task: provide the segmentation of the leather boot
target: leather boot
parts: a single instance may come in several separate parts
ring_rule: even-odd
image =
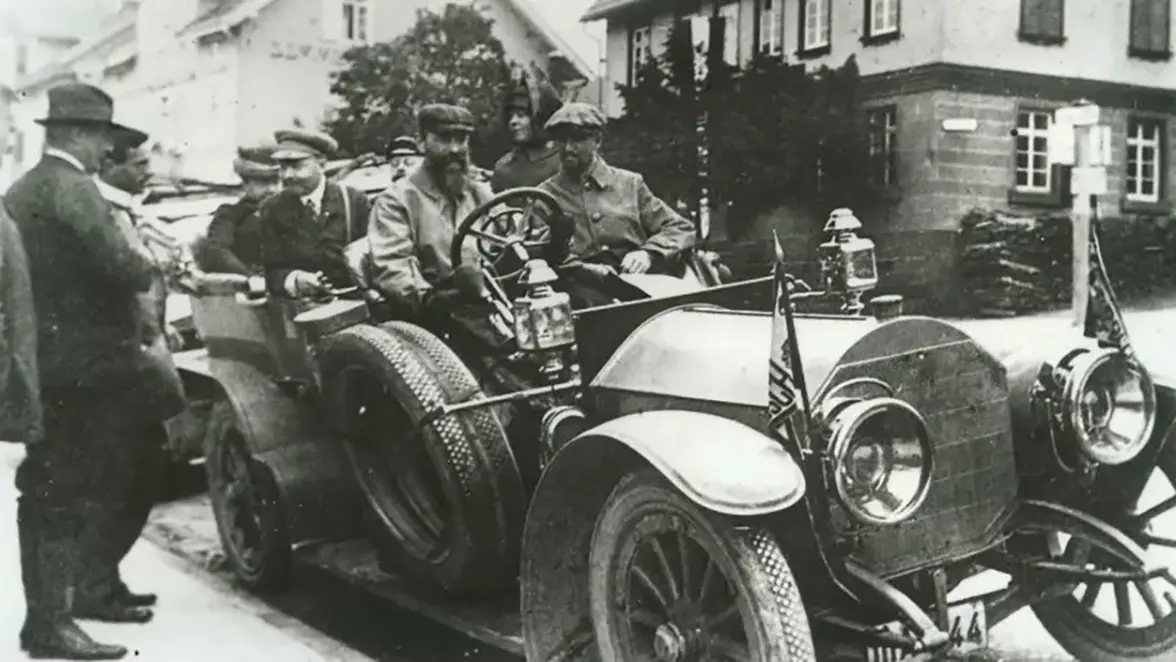
[[[128,652],[125,647],[96,642],[75,623],[67,619],[43,619],[30,616],[21,631],[20,640],[22,650],[26,651],[30,659],[95,660],[116,660],[124,658]]]
[[[79,619],[113,623],[131,623],[140,624],[149,622],[153,617],[153,612],[148,608],[129,605],[122,602],[113,596],[109,596],[103,599],[80,599],[74,604],[72,612],[73,616]]]

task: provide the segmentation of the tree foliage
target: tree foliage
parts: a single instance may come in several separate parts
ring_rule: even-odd
[[[463,105],[475,115],[481,127],[475,138],[472,151],[475,162],[483,165],[493,162],[506,148],[497,112],[500,88],[509,79],[510,71],[503,45],[492,33],[493,21],[470,5],[449,3],[439,12],[423,9],[418,11],[416,21],[405,34],[389,42],[353,47],[343,55],[344,66],[332,75],[331,90],[343,103],[325,121],[325,127],[339,142],[341,149],[353,155],[368,152],[379,152],[390,139],[398,135],[416,133],[415,111],[423,104],[439,102]]]
[[[662,55],[649,62],[634,84],[617,86],[626,106],[624,115],[611,123],[605,155],[618,165],[642,172],[659,195],[697,205],[698,192],[705,187],[711,200],[732,204],[732,231],[761,212],[786,204],[808,208],[821,215],[831,207],[865,205],[873,200],[864,120],[858,98],[859,74],[852,56],[842,67],[807,71],[804,65],[787,63],[777,57],[758,57],[741,70],[722,63],[722,19],[712,19],[709,53],[700,54],[687,22],[680,21],[672,28]],[[705,158],[699,163],[700,140],[705,144]],[[706,67],[698,66],[705,55]]]

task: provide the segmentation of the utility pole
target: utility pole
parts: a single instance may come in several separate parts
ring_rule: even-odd
[[[1071,166],[1072,278],[1072,323],[1080,329],[1085,329],[1090,293],[1090,238],[1099,196],[1107,194],[1106,168],[1110,163],[1110,127],[1099,123],[1100,108],[1084,98],[1069,107],[1056,110],[1049,137],[1049,162]]]

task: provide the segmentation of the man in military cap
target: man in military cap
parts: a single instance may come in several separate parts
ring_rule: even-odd
[[[43,438],[29,443],[15,480],[20,494],[17,519],[27,613],[19,643],[33,658],[120,659],[128,652],[122,647],[96,643],[75,623],[74,616],[120,622],[142,622],[152,615],[140,606],[148,597],[113,591],[98,599],[74,594],[82,556],[88,552],[119,483],[129,480],[122,456],[128,429],[158,415],[162,404],[153,391],[160,387],[150,377],[152,361],[141,335],[140,294],[147,292],[160,274],[158,266],[117,222],[93,178],[118,135],[136,135],[135,130],[113,123],[113,100],[99,88],[71,82],[49,89],[49,115],[38,122],[46,127],[45,156],[10,187],[3,200],[24,239],[36,313],[40,391],[44,414]]]
[[[640,174],[608,165],[599,154],[606,121],[602,112],[594,106],[583,103],[568,103],[553,114],[546,124],[547,131],[560,149],[561,172],[539,185],[555,197],[564,213],[572,219],[574,228],[569,251],[571,257],[582,261],[585,269],[601,275],[618,272],[637,274],[648,272],[674,274],[681,266],[680,257],[695,245],[696,235],[693,225],[651,192]]]
[[[388,146],[387,157],[392,169],[392,183],[396,182],[409,174],[420,162],[422,157],[420,147],[416,140],[410,136],[402,135],[392,140]]]
[[[220,206],[214,213],[205,238],[199,241],[194,248],[194,255],[202,270],[209,272],[252,274],[261,270],[261,229],[259,214],[262,202],[278,190],[279,168],[272,158],[273,148],[266,146],[239,148],[234,168],[243,185],[242,196],[235,202]]]
[[[493,197],[489,187],[471,177],[469,157],[469,139],[475,128],[474,118],[466,108],[445,104],[430,104],[419,109],[418,119],[423,159],[407,176],[380,194],[374,202],[368,230],[375,286],[391,301],[418,315],[426,308],[453,299],[457,292],[447,284],[453,272],[450,255],[457,224],[479,205]],[[470,264],[477,264],[476,252],[470,252]]]
[[[491,180],[491,187],[496,193],[513,188],[537,186],[558,172],[560,165],[560,153],[558,147],[544,134],[543,127],[552,114],[558,110],[562,103],[555,89],[538,75],[522,69],[508,86],[503,111],[503,119],[514,147],[495,164]]]
[[[327,291],[331,286],[342,287],[349,283],[351,278],[344,255],[344,247],[364,234],[369,213],[369,203],[363,193],[327,179],[323,170],[327,158],[337,150],[337,143],[329,136],[318,132],[296,129],[275,132],[277,146],[272,157],[279,165],[282,190],[264,202],[260,213],[261,235],[261,257],[269,291],[293,297],[313,296]]]

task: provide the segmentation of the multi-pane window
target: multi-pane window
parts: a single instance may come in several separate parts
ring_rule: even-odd
[[[1158,120],[1142,119],[1132,119],[1128,122],[1126,167],[1126,196],[1128,200],[1142,202],[1159,202],[1161,194],[1162,149],[1164,123]]]
[[[897,33],[899,29],[899,10],[900,0],[868,0],[868,17],[867,34],[871,37],[877,37]]]
[[[369,5],[368,0],[342,0],[343,22],[343,35],[346,40],[359,43],[369,43]]]
[[[1027,41],[1046,43],[1061,43],[1064,39],[1064,0],[1021,0],[1020,37]]]
[[[1130,10],[1129,53],[1137,57],[1168,57],[1171,52],[1170,37],[1171,19],[1170,10],[1171,0],[1132,0]]]
[[[629,80],[632,85],[638,82],[640,73],[652,56],[651,39],[651,26],[639,26],[631,29],[629,37]]]
[[[1015,186],[1018,191],[1041,193],[1052,191],[1051,170],[1048,158],[1048,132],[1052,119],[1052,112],[1031,110],[1018,112],[1015,145]]]
[[[826,47],[830,45],[830,25],[831,21],[830,8],[830,0],[801,0],[802,16],[801,26],[802,40],[802,50],[806,51]]]
[[[780,55],[783,51],[783,13],[781,5],[784,0],[759,0],[759,41],[758,48],[760,53],[766,55]]]
[[[867,110],[868,138],[868,149],[871,170],[870,174],[872,183],[883,186],[892,186],[897,182],[896,171],[896,147],[895,142],[897,131],[897,110],[894,105]]]

